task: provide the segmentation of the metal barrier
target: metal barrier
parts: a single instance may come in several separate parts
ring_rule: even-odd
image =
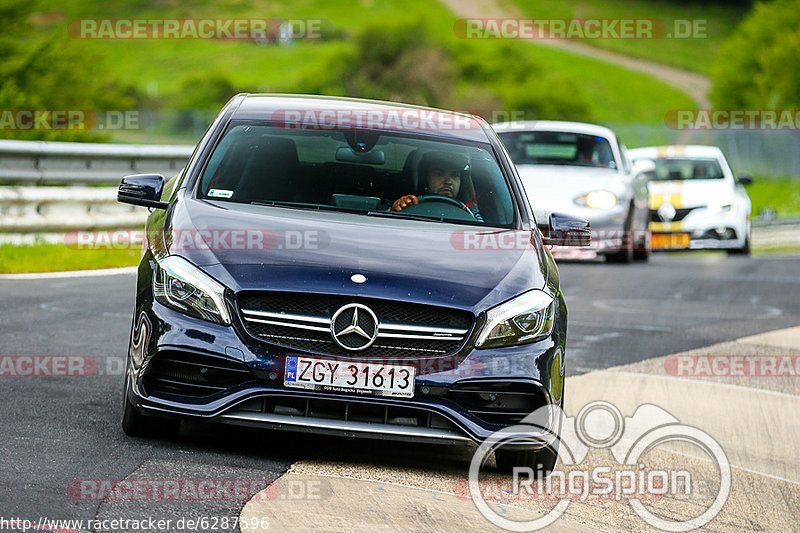
[[[22,233],[141,226],[147,215],[146,209],[116,203],[116,187],[124,175],[140,173],[158,173],[169,177],[178,173],[183,167],[193,151],[193,146],[103,144],[0,140],[0,232]]]

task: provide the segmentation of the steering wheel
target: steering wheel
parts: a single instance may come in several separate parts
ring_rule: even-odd
[[[420,204],[428,202],[439,202],[447,204],[457,208],[465,214],[469,216],[470,219],[477,220],[473,212],[468,209],[464,203],[459,200],[447,196],[427,194],[429,195],[421,195],[417,196],[417,199]],[[417,207],[412,205],[403,210],[405,211]]]

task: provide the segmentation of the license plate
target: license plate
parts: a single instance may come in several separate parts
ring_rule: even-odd
[[[370,362],[339,361],[297,356],[286,357],[284,385],[288,387],[317,390],[363,393],[384,396],[414,397],[415,368],[410,366],[393,365]]]
[[[689,247],[690,237],[688,233],[655,233],[651,235],[651,249],[683,249]]]

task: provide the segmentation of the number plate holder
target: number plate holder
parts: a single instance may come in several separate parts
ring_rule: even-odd
[[[386,364],[376,361],[355,361],[333,360],[302,356],[287,356],[285,365],[284,382],[285,387],[336,392],[347,392],[380,396],[414,397],[415,370],[413,366]]]

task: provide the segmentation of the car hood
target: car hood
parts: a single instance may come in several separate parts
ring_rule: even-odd
[[[734,190],[726,180],[722,179],[704,180],[692,179],[677,181],[653,181],[649,183],[650,198],[649,203],[651,209],[657,209],[665,203],[671,203],[674,208],[687,208],[705,206],[712,202],[718,202],[725,203],[733,201],[734,195]]]
[[[591,167],[585,167],[558,165],[518,165],[518,171],[526,190],[530,198],[543,198],[564,197],[573,198],[595,190],[609,190],[617,195],[623,189],[621,175],[616,170]]]
[[[544,287],[546,279],[546,264],[539,239],[531,240],[531,232],[386,218],[334,212],[302,210],[191,199],[175,202],[165,234],[172,235],[169,253],[183,256],[235,291],[252,289],[314,292],[394,299],[475,310],[499,303],[530,289]],[[367,277],[366,283],[355,283],[350,279],[355,273]]]

